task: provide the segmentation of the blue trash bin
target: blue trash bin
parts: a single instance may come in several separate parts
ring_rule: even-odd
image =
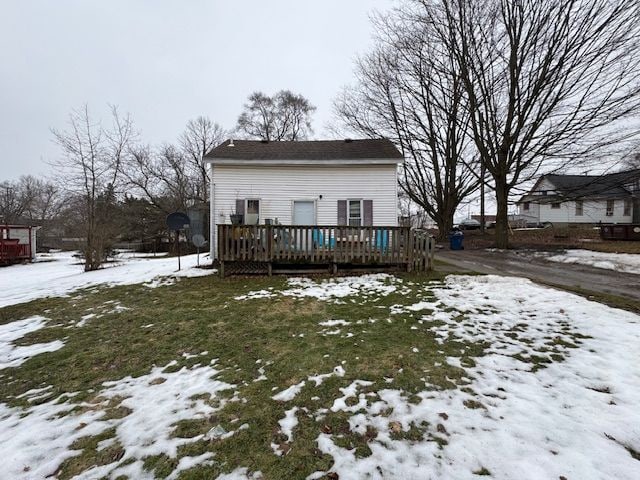
[[[463,241],[464,237],[464,233],[459,230],[454,230],[449,233],[449,238],[450,250],[464,250]]]

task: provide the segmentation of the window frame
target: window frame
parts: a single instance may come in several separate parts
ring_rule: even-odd
[[[631,216],[632,214],[632,207],[633,203],[631,199],[624,199],[623,214],[623,216]]]
[[[346,211],[347,216],[346,220],[347,226],[352,227],[362,227],[364,219],[363,217],[364,211],[363,203],[363,199],[347,199],[347,213]],[[351,217],[351,202],[358,202],[359,206],[359,217]],[[351,222],[352,218],[359,219],[359,225],[352,225]]]
[[[552,202],[551,205],[551,209],[560,209],[561,207],[561,202]]]
[[[575,216],[583,216],[584,214],[584,201],[582,200],[575,200]]]
[[[614,215],[615,207],[615,199],[610,199],[612,200],[606,200],[606,207],[605,214],[608,218]]]
[[[530,202],[523,202],[523,211],[530,211]]]
[[[253,223],[251,224],[247,223],[247,217],[249,214],[249,202],[258,202],[257,223],[255,224],[259,224],[261,215],[261,200],[258,198],[245,198],[244,201],[244,223],[248,225],[253,225]]]

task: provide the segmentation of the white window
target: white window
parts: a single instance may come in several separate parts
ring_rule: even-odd
[[[632,205],[632,201],[629,199],[625,199],[624,202],[624,208],[623,215],[626,216],[631,216]]]
[[[614,200],[607,200],[606,207],[606,216],[613,216],[614,212],[615,202]]]
[[[362,226],[362,200],[348,200],[347,216],[348,214],[347,223],[350,226]]]
[[[260,201],[257,199],[247,199],[245,205],[245,224],[255,225],[259,223],[260,205]]]
[[[575,216],[583,216],[583,201],[581,200],[576,200],[575,205]]]

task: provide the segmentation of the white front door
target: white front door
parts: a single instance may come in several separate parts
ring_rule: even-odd
[[[314,225],[316,221],[315,218],[315,201],[308,201],[294,201],[293,208],[293,225]]]

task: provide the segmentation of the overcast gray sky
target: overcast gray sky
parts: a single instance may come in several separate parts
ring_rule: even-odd
[[[107,0],[0,0],[0,180],[14,179],[23,174],[49,174],[47,162],[59,154],[52,141],[51,128],[64,128],[69,111],[87,103],[94,114],[106,118],[107,104],[117,104],[122,112],[130,112],[146,143],[174,142],[189,118],[204,114],[227,128],[233,127],[245,100],[252,91],[259,90],[269,94],[281,89],[290,89],[307,97],[318,108],[314,117],[315,137],[322,138],[326,122],[330,119],[332,100],[341,87],[352,80],[353,61],[358,53],[364,53],[371,44],[370,14],[375,10],[386,10],[394,4],[393,0]]]

